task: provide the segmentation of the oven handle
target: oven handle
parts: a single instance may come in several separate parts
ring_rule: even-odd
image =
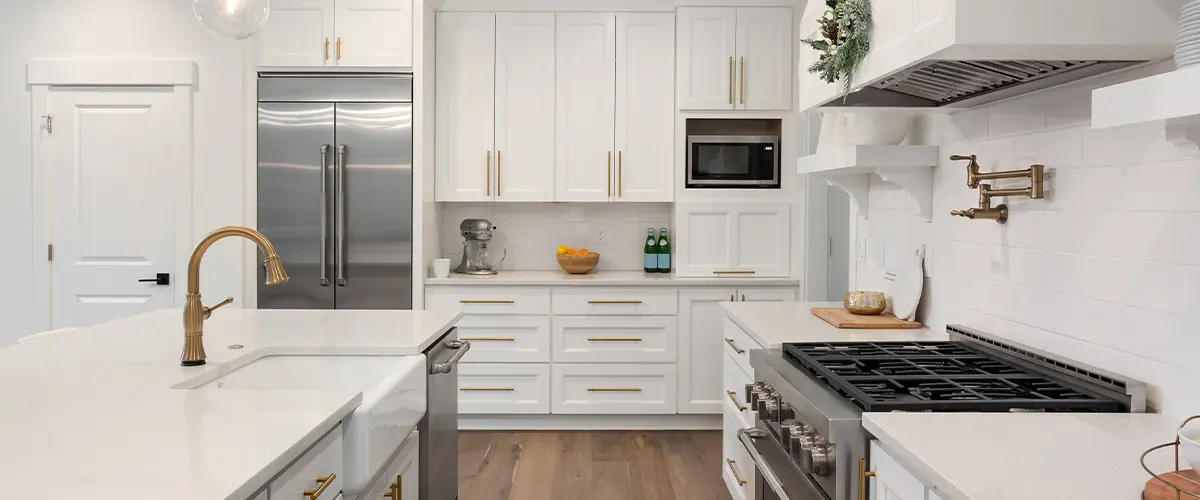
[[[761,474],[768,485],[776,494],[780,500],[790,500],[784,489],[780,480],[769,467],[754,445],[752,440],[765,437],[765,432],[756,428],[739,429],[736,434],[739,440],[750,456],[756,467]]]

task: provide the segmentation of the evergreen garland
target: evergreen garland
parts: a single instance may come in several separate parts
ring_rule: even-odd
[[[825,0],[830,9],[818,22],[821,28],[817,36],[800,41],[821,53],[819,60],[808,68],[808,72],[820,75],[822,80],[829,83],[835,83],[841,78],[844,82],[844,91],[849,92],[856,72],[870,50],[870,35],[872,20],[870,0]]]

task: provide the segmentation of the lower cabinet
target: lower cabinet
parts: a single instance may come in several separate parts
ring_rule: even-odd
[[[722,476],[733,500],[756,500],[755,466],[744,447],[738,440],[736,436],[737,425],[726,418],[724,424],[722,454]]]
[[[342,489],[341,477],[344,477],[343,459],[344,449],[342,439],[342,429],[340,425],[317,443],[287,469],[274,479],[269,486],[269,498],[278,499],[297,499],[314,498],[321,495],[307,492],[326,492],[329,498],[335,497]]]
[[[459,401],[459,414],[546,414],[550,412],[550,366],[546,364],[486,364],[460,363],[458,367]]]
[[[381,475],[365,493],[360,496],[358,500],[417,500],[419,493],[419,434],[414,432],[411,437],[407,440],[391,463],[386,466]]]
[[[551,412],[557,414],[676,414],[676,373],[674,364],[555,364],[552,369],[552,398]]]
[[[872,440],[870,446],[870,469],[875,473],[870,482],[870,493],[869,498],[873,500],[942,500],[932,487],[924,483],[895,460],[883,450],[878,441]]]

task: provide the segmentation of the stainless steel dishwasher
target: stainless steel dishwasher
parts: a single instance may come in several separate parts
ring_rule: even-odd
[[[427,389],[428,393],[426,413],[418,427],[420,434],[420,482],[419,487],[421,500],[455,500],[458,496],[458,390],[456,366],[470,348],[470,342],[458,340],[456,327],[452,329],[425,351],[428,367]]]

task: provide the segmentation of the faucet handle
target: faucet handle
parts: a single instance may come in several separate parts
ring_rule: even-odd
[[[204,307],[203,311],[203,315],[204,319],[208,319],[214,311],[220,308],[230,304],[234,301],[234,298],[231,296],[210,307]]]

